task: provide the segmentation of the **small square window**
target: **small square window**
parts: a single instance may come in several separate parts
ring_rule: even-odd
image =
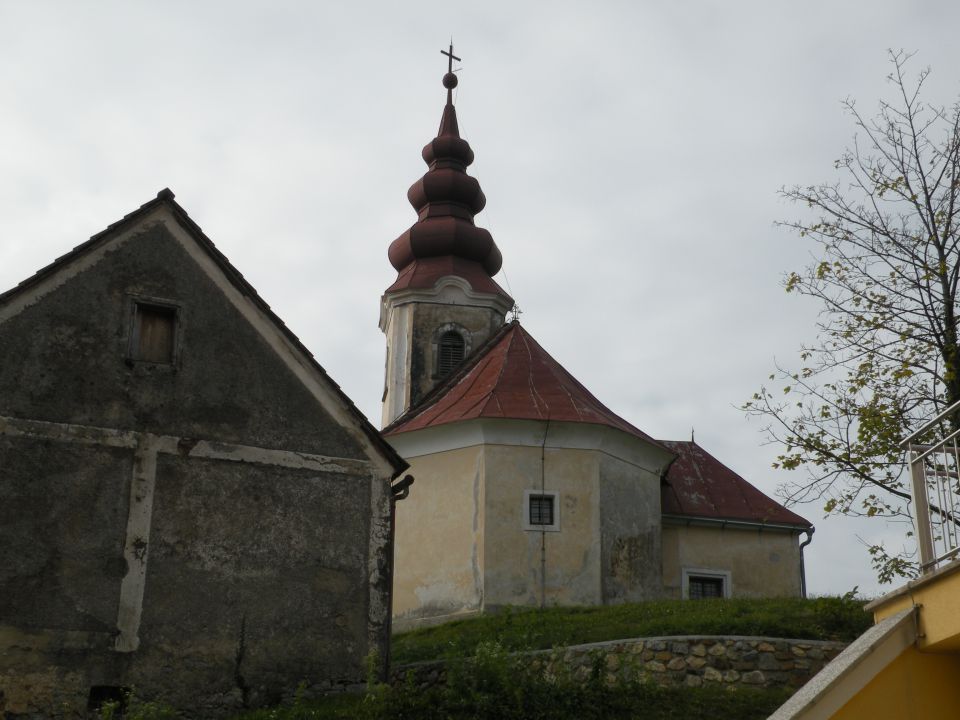
[[[524,492],[524,504],[523,529],[530,531],[560,531],[559,504],[559,493],[528,490]]]
[[[551,495],[531,495],[529,498],[529,511],[528,520],[530,525],[554,525],[554,497]]]
[[[146,362],[165,364],[173,364],[175,355],[177,309],[172,306],[159,305],[140,302],[134,302],[133,330],[131,339],[130,356],[132,360]]]

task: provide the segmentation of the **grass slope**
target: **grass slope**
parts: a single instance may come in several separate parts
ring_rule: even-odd
[[[610,687],[590,686],[585,687],[555,686],[543,682],[532,688],[515,681],[507,685],[478,690],[460,689],[453,691],[433,690],[421,693],[399,690],[364,696],[350,695],[333,697],[314,702],[303,702],[287,707],[245,713],[238,720],[605,720],[690,720],[694,718],[709,718],[713,720],[761,720],[770,716],[790,695],[789,691],[740,689],[734,692],[720,688],[663,688],[649,684]]]
[[[393,665],[445,657],[470,656],[481,642],[498,642],[505,650],[544,649],[553,647],[628,638],[673,635],[747,635],[807,639],[852,641],[871,625],[871,617],[863,611],[863,602],[855,599],[825,597],[813,599],[740,599],[689,601],[657,601],[598,607],[558,607],[542,609],[510,608],[500,613],[485,615],[395,635],[392,647]]]
[[[811,600],[785,599],[764,600],[662,601],[603,607],[528,609],[513,609],[395,636],[393,664],[447,658],[446,685],[424,690],[411,681],[396,687],[372,684],[366,695],[342,695],[309,702],[299,699],[291,706],[253,711],[243,714],[238,720],[623,720],[686,720],[707,717],[717,720],[760,720],[767,717],[790,696],[790,690],[713,687],[677,688],[607,676],[604,654],[598,652],[588,679],[578,678],[571,673],[547,676],[510,652],[635,637],[673,635],[746,635],[851,641],[870,625],[870,618],[863,610],[863,602],[847,598],[820,598]]]

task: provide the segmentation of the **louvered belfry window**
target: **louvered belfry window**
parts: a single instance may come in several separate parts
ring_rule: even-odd
[[[465,343],[463,338],[458,332],[450,330],[444,333],[440,338],[438,346],[438,360],[437,373],[438,377],[443,377],[447,375],[463,360],[465,352]]]

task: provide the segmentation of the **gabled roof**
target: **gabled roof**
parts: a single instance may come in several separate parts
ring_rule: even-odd
[[[175,195],[170,189],[164,188],[152,199],[46,266],[11,289],[0,294],[0,307],[34,288],[73,262],[107,243],[119,233],[133,226],[156,209],[165,206],[177,221],[216,264],[233,286],[244,296],[255,305],[292,345],[296,351],[319,376],[360,430],[395,470],[397,476],[409,466],[383,438],[336,383],[330,377],[300,340],[270,308],[243,276],[216,247],[187,213],[175,200]]]
[[[516,320],[506,325],[469,359],[462,368],[431,391],[420,403],[383,430],[386,436],[477,418],[566,421],[602,425],[618,429],[658,447],[657,441],[608,409],[538,344]]]
[[[803,528],[811,528],[811,523],[767,496],[694,442],[690,441],[662,441],[661,444],[675,453],[678,457],[670,466],[661,489],[661,510],[663,514],[705,519],[742,521],[754,523],[787,525]]]

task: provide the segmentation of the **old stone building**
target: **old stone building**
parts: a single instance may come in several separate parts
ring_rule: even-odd
[[[489,232],[476,226],[473,218],[486,204],[478,182],[466,173],[475,155],[460,135],[451,92],[458,80],[451,71],[443,79],[448,94],[437,136],[421,152],[429,170],[407,192],[418,221],[389,246],[389,259],[399,275],[381,298],[381,324],[387,348],[383,411],[384,434],[410,465],[418,483],[415,497],[398,507],[394,607],[398,627],[510,605],[597,604],[665,597],[800,595],[803,591],[801,534],[812,534],[810,523],[770,499],[694,443],[659,442],[608,409],[542,348],[519,321],[505,321],[514,301],[495,280],[503,259]]]
[[[385,657],[389,629],[391,482],[407,466],[167,191],[0,297],[0,716],[74,716],[128,688],[207,718],[247,704],[275,701],[301,683],[322,688],[363,681],[365,659],[373,650]]]

